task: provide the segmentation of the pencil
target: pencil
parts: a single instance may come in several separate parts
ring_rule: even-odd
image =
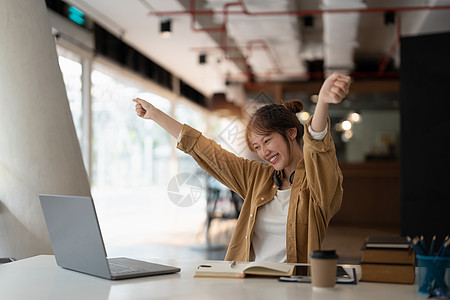
[[[436,237],[436,235],[434,235],[432,239],[429,251],[429,255],[432,255],[435,245]]]
[[[450,244],[450,240],[447,239],[446,242],[444,239],[445,243],[443,242],[438,253],[437,252],[437,256],[445,256],[449,255],[449,247],[448,247]]]
[[[436,256],[440,256],[444,250],[445,244],[448,240],[449,236],[446,236],[443,241],[440,248],[439,249],[436,254]]]
[[[450,256],[450,250],[449,243],[450,245],[450,240],[446,240],[448,241],[446,242],[444,251],[443,256],[446,257]]]
[[[412,239],[408,236],[407,235],[407,240],[413,248],[416,253],[416,254],[420,255],[424,255],[426,254],[419,243],[419,239],[420,238],[416,237],[413,239]]]
[[[421,235],[420,240],[420,244],[424,251],[424,253],[427,253],[426,248],[425,239],[424,241],[424,237],[425,236]]]

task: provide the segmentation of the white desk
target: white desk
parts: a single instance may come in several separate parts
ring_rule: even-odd
[[[319,291],[313,290],[310,284],[298,283],[278,282],[277,279],[269,278],[224,279],[220,278],[194,278],[193,274],[197,266],[205,261],[150,260],[154,262],[181,267],[181,272],[177,274],[165,275],[118,281],[111,281],[63,269],[56,265],[54,256],[37,256],[11,263],[0,265],[0,299],[10,300],[23,299],[128,299],[226,299],[230,300],[241,299],[249,300],[254,299],[295,299],[336,300],[343,299],[347,300],[358,299],[370,300],[407,299],[427,299],[426,295],[417,294],[417,285],[384,284],[361,282],[356,285],[338,285],[333,289],[326,291]]]

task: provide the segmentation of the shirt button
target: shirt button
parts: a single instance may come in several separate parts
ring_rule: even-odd
[[[273,188],[276,188],[276,185],[273,185]]]
[[[248,236],[246,234],[245,239],[248,239]]]
[[[264,200],[264,197],[261,197],[261,200]]]
[[[253,216],[252,212],[250,215],[251,219]]]

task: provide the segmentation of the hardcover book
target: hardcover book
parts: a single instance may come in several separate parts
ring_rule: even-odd
[[[383,264],[362,263],[361,266],[362,275],[360,281],[380,282],[389,283],[401,283],[410,284],[414,283],[415,277],[415,268],[413,264],[407,265]]]
[[[413,250],[410,245],[405,238],[401,237],[377,237],[369,236],[365,240],[361,249],[362,251],[362,256],[361,263],[381,263],[404,264],[415,264],[415,255]]]
[[[368,236],[365,240],[363,245],[363,249],[366,248],[379,248],[400,249],[406,249],[410,248],[410,245],[407,240],[406,237],[394,236]]]
[[[390,283],[401,283],[410,284],[414,283],[415,277],[415,254],[406,238],[397,236],[392,237],[370,236],[365,239],[361,249],[362,251],[361,268],[362,274],[361,281],[381,282]]]

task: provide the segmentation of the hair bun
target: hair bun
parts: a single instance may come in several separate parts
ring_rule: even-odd
[[[296,114],[297,113],[301,112],[303,109],[303,104],[300,100],[294,99],[282,103],[282,105],[292,112]]]

